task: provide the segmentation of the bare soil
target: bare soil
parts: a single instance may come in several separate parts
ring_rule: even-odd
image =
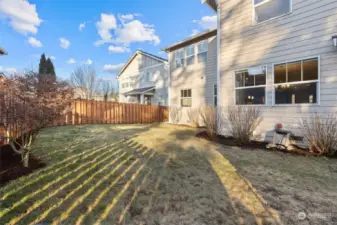
[[[23,167],[20,155],[16,154],[15,153],[11,148],[9,145],[4,145],[0,146],[0,187],[3,186],[10,181],[27,175],[38,169],[42,168],[46,166],[46,164],[42,162],[42,161],[35,158],[34,155],[31,155],[29,161],[29,168],[27,168]]]

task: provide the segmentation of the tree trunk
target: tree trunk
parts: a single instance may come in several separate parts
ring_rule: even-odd
[[[28,152],[24,154],[23,159],[23,165],[26,169],[27,168],[29,167],[29,152]]]

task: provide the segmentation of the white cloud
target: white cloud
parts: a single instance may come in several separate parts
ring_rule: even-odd
[[[36,9],[36,5],[30,3],[26,0],[0,0],[0,18],[2,17],[8,20],[10,25],[14,30],[18,32],[26,35],[30,33],[35,34],[38,32],[38,28],[42,21],[39,17]]]
[[[123,46],[117,46],[111,45],[108,47],[108,51],[111,53],[119,53],[130,52],[130,48]]]
[[[52,60],[55,60],[57,58],[54,56],[45,56],[48,58]]]
[[[192,36],[193,36],[197,35],[200,31],[197,29],[193,29],[191,35]]]
[[[141,16],[141,14],[119,14],[118,17],[122,23],[126,23],[125,22],[133,20],[135,17]]]
[[[71,43],[70,42],[70,41],[64,38],[60,38],[60,47],[66,49],[68,49],[69,48]]]
[[[117,27],[117,22],[115,16],[112,14],[101,14],[101,21],[97,22],[96,25],[98,33],[101,38],[101,40],[103,43],[108,42],[111,40],[112,36],[110,32],[110,30],[118,28]]]
[[[18,71],[14,68],[5,68],[1,66],[0,67],[0,72],[3,72],[11,74],[15,73]]]
[[[85,21],[83,24],[82,22],[79,26],[79,31],[81,31],[85,28],[86,24]]]
[[[213,16],[205,16],[200,19],[202,20],[195,20],[192,22],[197,23],[204,29],[215,29],[217,26],[217,16],[215,15]]]
[[[85,61],[85,65],[86,64],[90,65],[93,64],[93,61],[89,59]]]
[[[134,19],[134,15],[132,14],[128,14],[122,15],[120,14],[119,16],[120,20],[126,21],[133,20]]]
[[[95,45],[98,46],[107,43],[112,43],[127,46],[134,42],[150,42],[156,45],[160,43],[159,37],[155,34],[155,30],[154,26],[149,24],[145,24],[138,20],[132,20],[135,15],[129,16],[131,15],[119,15],[120,24],[117,24],[116,17],[112,14],[108,15],[103,13],[101,16],[101,21],[97,22],[97,29],[100,36],[101,40],[95,42]],[[125,21],[126,18],[128,22]]]
[[[41,43],[42,42],[33,37],[29,37],[28,39],[28,43],[33,47],[39,48],[43,46],[43,44]]]
[[[71,58],[67,61],[65,62],[68,64],[75,64],[76,62],[77,61],[73,58]]]
[[[104,71],[112,73],[116,73],[120,71],[125,64],[123,63],[119,64],[113,65],[112,64],[108,64],[104,65]]]

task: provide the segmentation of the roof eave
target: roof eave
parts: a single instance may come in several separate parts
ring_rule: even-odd
[[[138,54],[143,54],[149,56],[147,57],[155,58],[157,60],[161,61],[165,64],[169,63],[167,62],[169,61],[165,59],[158,56],[153,55],[149,53],[145,52],[141,50],[136,50],[136,52],[131,56],[127,62],[119,72],[116,77],[118,79],[120,76],[125,70],[131,62],[137,55]]]
[[[0,47],[0,55],[7,55],[8,54],[4,49]]]
[[[217,10],[218,0],[201,0],[202,4],[207,4],[213,11],[217,12]]]
[[[180,46],[197,39],[205,37],[205,40],[208,36],[208,35],[214,32],[216,36],[216,33],[217,29],[212,29],[200,33],[196,35],[191,37],[178,42],[166,47],[161,49],[162,51],[169,52],[173,49],[177,48],[177,46]]]

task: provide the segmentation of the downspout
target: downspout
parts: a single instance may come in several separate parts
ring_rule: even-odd
[[[220,118],[221,114],[221,92],[220,73],[221,75],[220,69],[220,65],[221,59],[220,61],[221,49],[220,51],[221,43],[221,31],[220,27],[221,19],[220,6],[220,2],[218,2],[217,7],[217,70],[216,68],[217,74],[217,113],[218,121],[223,119],[224,118]],[[219,129],[218,131],[218,135],[220,133]]]
[[[170,92],[171,86],[171,52],[168,52],[168,62],[167,66],[168,80],[168,118],[169,116],[168,121],[169,123],[173,122],[171,120],[170,112],[171,114],[170,110],[171,104],[171,96]]]

